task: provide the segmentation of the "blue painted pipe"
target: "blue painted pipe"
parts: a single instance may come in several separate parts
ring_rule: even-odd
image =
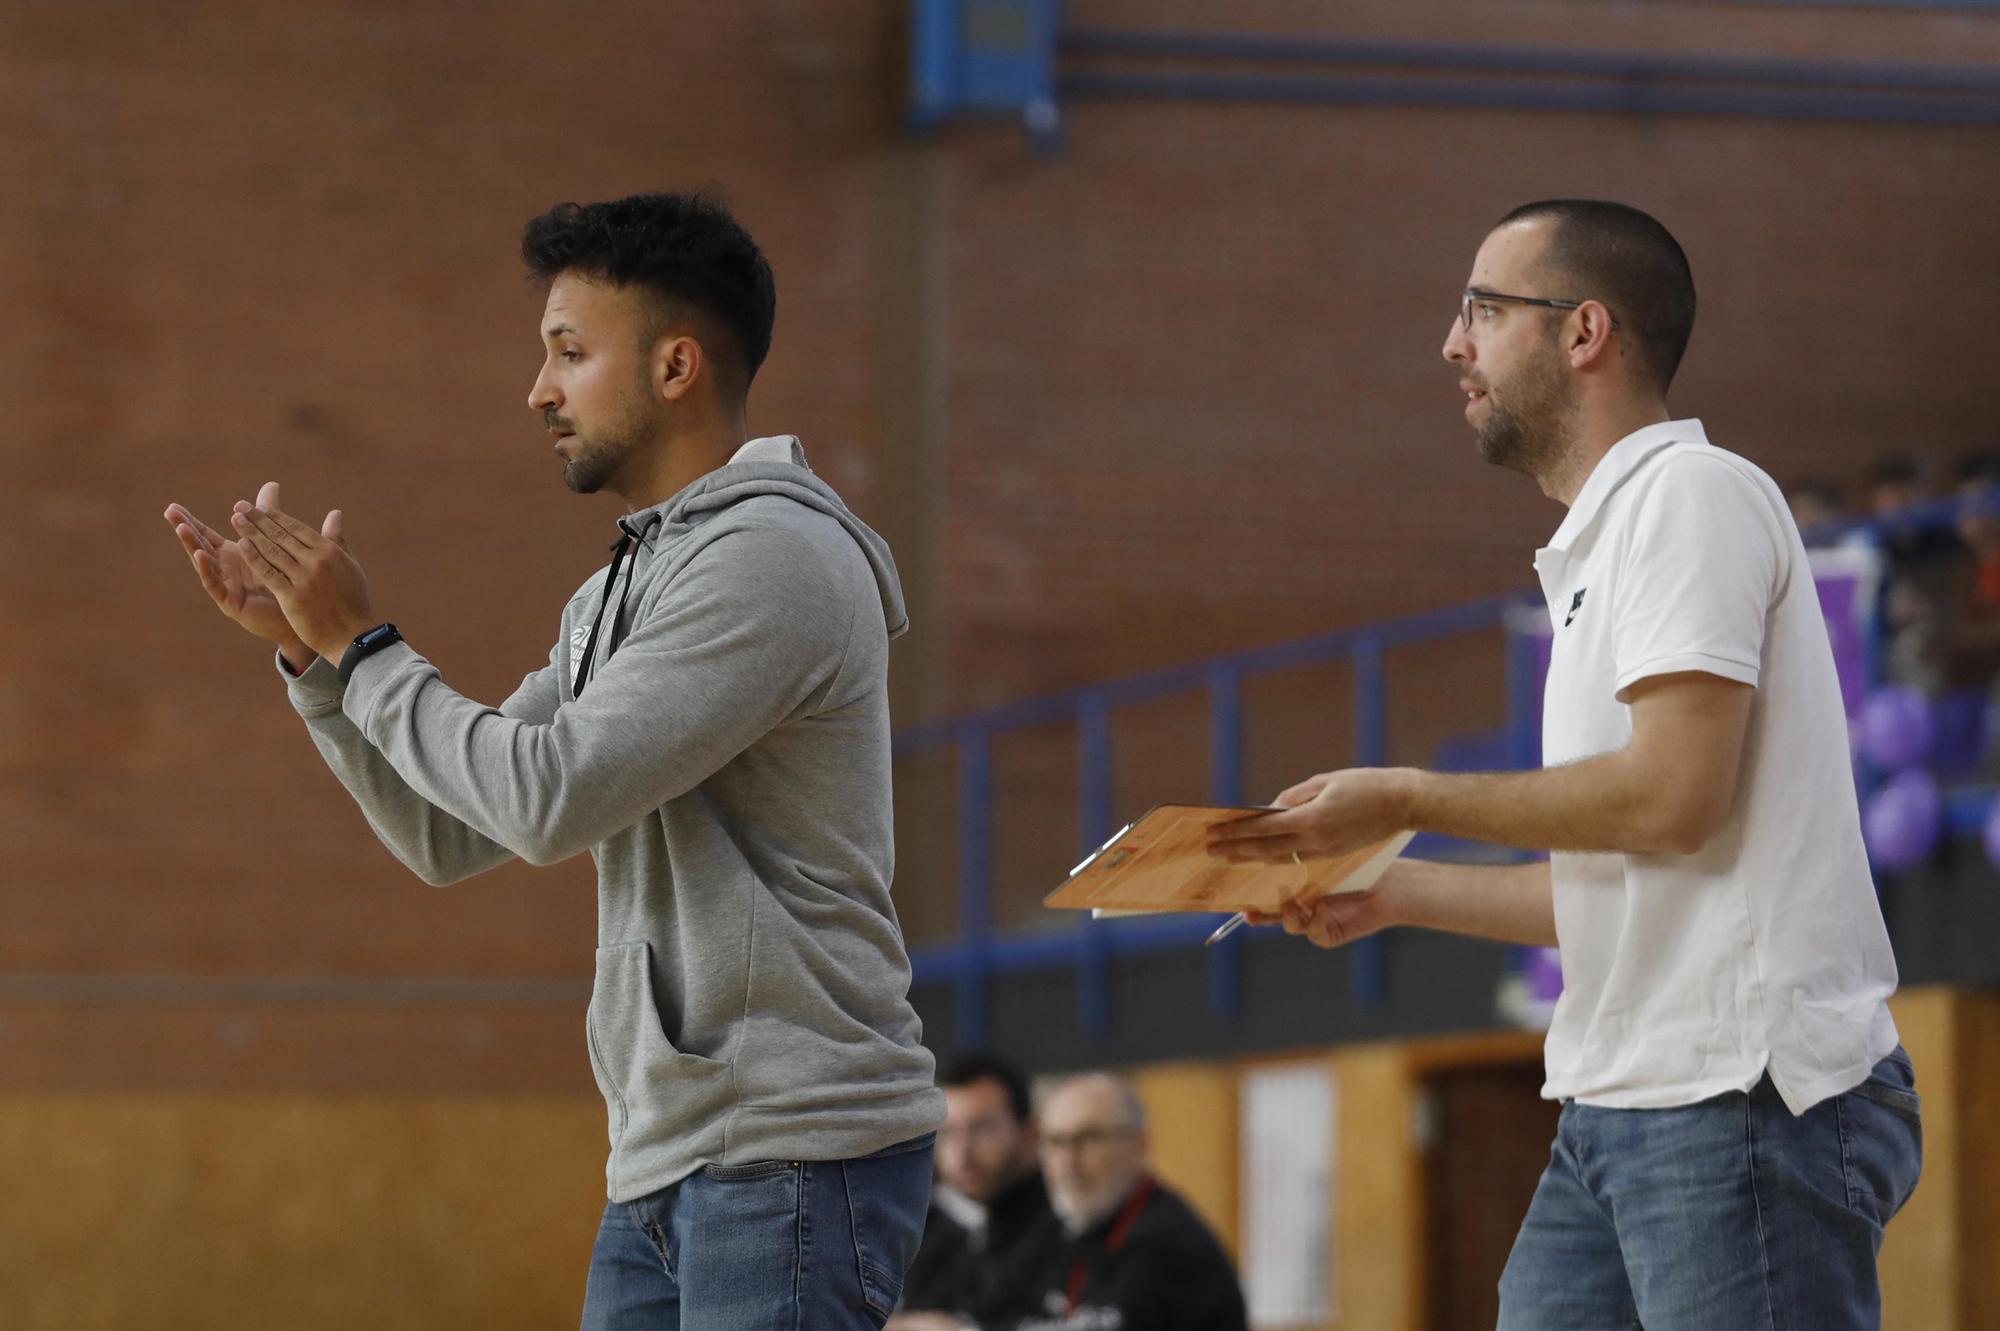
[[[1904,62],[1778,59],[1727,54],[1638,52],[1473,44],[1287,37],[1253,34],[1068,29],[1059,36],[1059,51],[1071,55],[1249,63],[1316,64],[1481,74],[1527,74],[1635,81],[1727,82],[1771,86],[1934,92],[2000,94],[2000,69]]]
[[[1639,80],[1603,83],[1561,83],[1500,80],[1465,82],[1435,78],[1227,75],[1076,72],[1061,76],[1058,89],[1064,99],[1130,100],[1583,112],[1652,115],[1720,116],[1937,125],[2000,125],[2000,96],[1959,97],[1912,93],[1799,89],[1772,86],[1688,87]]]

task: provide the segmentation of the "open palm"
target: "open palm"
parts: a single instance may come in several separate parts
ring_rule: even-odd
[[[282,645],[298,641],[277,600],[253,574],[237,540],[226,538],[195,516],[180,503],[170,505],[165,514],[211,598],[224,614],[254,635]],[[279,508],[279,487],[274,481],[264,485],[258,495],[258,505],[272,509]]]

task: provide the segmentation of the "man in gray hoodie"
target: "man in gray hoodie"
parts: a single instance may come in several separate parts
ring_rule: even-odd
[[[924,1219],[940,1097],[907,993],[911,974],[889,893],[892,851],[887,645],[907,624],[890,551],[809,468],[796,437],[745,439],[747,389],[769,346],[776,301],[770,268],[753,240],[714,200],[663,193],[554,209],[527,224],[522,251],[531,276],[546,286],[545,363],[531,394],[575,492],[611,491],[627,503],[610,564],[570,598],[551,657],[496,710],[463,697],[375,611],[335,510],[317,531],[284,513],[276,484],[234,507],[229,540],[176,503],[166,513],[206,589],[227,616],[278,646],[292,701],[320,752],[391,852],[428,883],[451,883],[515,857],[546,865],[588,849],[598,864],[599,944],[587,1025],[590,1060],[610,1114],[609,1199],[591,1262],[583,1326],[738,1330],[879,1327],[895,1304]]]

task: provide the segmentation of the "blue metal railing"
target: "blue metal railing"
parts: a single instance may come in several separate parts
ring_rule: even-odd
[[[1353,671],[1354,764],[1379,767],[1389,760],[1388,685],[1383,659],[1388,650],[1508,625],[1509,617],[1537,612],[1540,596],[1524,592],[1020,700],[974,715],[911,727],[895,735],[897,759],[955,750],[959,795],[958,938],[911,949],[918,984],[954,983],[959,1043],[980,1044],[988,1032],[988,983],[992,976],[1067,965],[1075,970],[1079,1024],[1100,1033],[1111,1023],[1112,962],[1122,957],[1199,944],[1216,922],[1209,916],[1080,920],[1070,927],[1011,936],[993,931],[993,741],[1008,732],[1052,724],[1073,723],[1077,736],[1079,854],[1096,849],[1112,832],[1115,806],[1112,719],[1116,710],[1179,694],[1204,693],[1208,702],[1208,798],[1219,804],[1243,803],[1245,794],[1243,685],[1252,678],[1303,667],[1346,661]],[[1516,770],[1539,765],[1542,673],[1535,636],[1516,627],[1505,635],[1505,763]],[[1846,521],[1808,533],[1816,539],[1858,536],[1875,541],[1953,522],[1961,502],[1943,499],[1883,519]],[[1210,1008],[1225,1018],[1238,1010],[1243,964],[1241,931],[1209,950]],[[1947,825],[1952,835],[1978,834],[1995,797],[1993,786],[1966,786],[1947,794]],[[1380,939],[1370,938],[1353,945],[1353,994],[1364,1005],[1381,1001],[1384,989]]]
[[[1208,796],[1216,804],[1241,804],[1245,797],[1245,721],[1242,688],[1249,679],[1291,669],[1347,661],[1353,669],[1354,764],[1379,767],[1388,761],[1388,689],[1383,655],[1393,648],[1499,627],[1516,608],[1538,604],[1538,597],[1519,594],[1233,654],[1015,702],[972,716],[914,727],[896,734],[895,753],[899,760],[948,749],[955,752],[958,777],[958,938],[911,949],[917,983],[954,983],[959,1042],[978,1043],[987,1035],[987,983],[994,974],[1067,964],[1076,971],[1079,1022],[1086,1030],[1103,1031],[1111,1021],[1111,968],[1114,957],[1201,942],[1216,921],[1204,916],[1079,921],[1074,927],[1011,937],[996,936],[992,928],[994,825],[993,742],[1004,733],[1057,723],[1073,724],[1077,734],[1079,852],[1087,855],[1113,831],[1113,715],[1115,710],[1179,694],[1204,693],[1208,710]],[[1209,951],[1210,1003],[1217,1015],[1232,1016],[1240,1002],[1243,950],[1240,932]],[[1367,939],[1354,947],[1354,998],[1367,1005],[1382,999],[1383,980],[1379,940]],[[1509,671],[1510,709],[1534,691]],[[1510,717],[1509,734],[1531,733],[1535,720]]]

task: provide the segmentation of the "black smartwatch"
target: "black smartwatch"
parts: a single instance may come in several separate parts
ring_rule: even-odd
[[[344,683],[350,678],[353,671],[362,660],[380,650],[403,640],[401,633],[394,624],[386,622],[365,631],[357,636],[343,654],[337,668],[339,678]]]

